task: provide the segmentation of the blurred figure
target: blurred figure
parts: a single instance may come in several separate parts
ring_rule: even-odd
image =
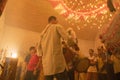
[[[78,42],[75,31],[71,28],[68,28],[67,30],[67,34],[71,40],[72,39],[77,45]]]
[[[48,80],[54,80],[52,79],[57,78],[57,80],[68,80],[68,77],[66,69],[66,64],[62,49],[62,47],[61,38],[65,40],[66,41],[70,40],[69,39],[69,38],[66,33],[62,26],[59,24],[58,23],[57,18],[54,16],[50,16],[48,19],[48,24],[41,34],[40,41],[38,49],[39,53],[39,54],[37,55],[42,56],[43,71],[45,76],[45,79]]]
[[[87,80],[97,80],[97,66],[96,68],[97,62],[97,55],[96,57],[93,49],[89,49],[89,55],[88,59],[90,60],[90,65],[87,72]]]
[[[40,69],[37,65],[39,60],[39,58],[36,53],[37,53],[36,48],[34,47],[30,47],[30,49],[29,50],[31,55],[30,56],[27,66],[27,70],[25,78],[25,80],[38,80],[39,75],[40,73]]]
[[[67,54],[73,53],[73,57],[75,55],[79,55],[79,50],[80,50],[78,46],[78,42],[75,31],[71,28],[68,28],[67,30],[67,34],[71,40],[73,40],[75,44],[70,43],[70,42],[68,43],[72,45],[69,47],[73,48],[69,51],[71,52],[64,52],[65,54],[69,53]],[[68,75],[70,80],[75,80],[75,75],[78,75],[80,73],[75,72],[74,65],[74,60],[71,60],[71,61],[67,63],[68,71]],[[70,59],[70,56],[65,55],[67,59],[68,56]],[[65,48],[66,48],[66,47],[65,46]],[[64,51],[64,48],[63,49]]]
[[[115,80],[115,77],[113,65],[111,61],[111,56],[113,52],[109,49],[106,49],[107,57],[106,69],[107,73],[108,80]],[[107,47],[106,46],[106,48],[107,48]]]
[[[98,79],[101,80],[107,80],[107,73],[106,69],[107,57],[106,53],[104,51],[103,47],[100,47],[96,50],[98,50]]]
[[[30,52],[31,48],[29,48],[29,52],[26,56],[24,60],[23,67],[22,65],[23,68],[22,69],[23,73],[22,74],[24,79],[25,79],[27,70],[27,66],[30,60],[32,53]]]
[[[114,51],[114,52],[111,57],[111,60],[113,64],[115,76],[116,80],[120,80],[120,48],[116,48]],[[114,78],[114,80],[115,80],[115,79]]]
[[[21,78],[20,79],[21,75],[22,68],[22,64],[23,63],[19,62],[17,67],[16,74],[16,80],[20,80]]]

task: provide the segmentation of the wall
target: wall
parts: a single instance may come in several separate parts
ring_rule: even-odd
[[[0,15],[0,40],[1,42],[1,38],[3,34],[4,30],[4,15],[3,13],[1,17]]]
[[[6,26],[5,28],[4,35],[2,39],[0,47],[3,48],[7,48],[12,50],[21,51],[23,52],[21,53],[25,53],[26,51],[27,50],[28,50],[30,46],[35,45],[39,42],[39,33],[26,30],[18,28],[12,27],[8,26],[10,27]],[[79,43],[78,45],[79,45],[81,51],[80,51],[83,55],[87,56],[88,55],[88,51],[90,48],[94,49],[94,41],[86,40],[85,40],[78,39]]]
[[[20,55],[24,55],[26,53],[30,46],[34,46],[35,45],[36,46],[39,41],[39,33],[34,32],[30,31],[17,28],[12,27],[5,25],[4,33],[0,43],[0,47],[6,49],[10,51],[14,51],[18,53],[20,53]]]
[[[80,53],[84,56],[88,56],[89,54],[88,53],[89,49],[94,49],[95,45],[94,41],[95,43],[95,41],[86,40],[78,39],[79,44],[78,44],[80,48]]]
[[[98,34],[95,40],[95,50],[97,53],[97,48],[101,46],[105,46],[104,45],[99,38],[99,36]]]

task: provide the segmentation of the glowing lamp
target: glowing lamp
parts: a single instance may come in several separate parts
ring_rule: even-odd
[[[17,58],[17,56],[18,58],[17,53],[12,53],[11,57],[13,58]]]

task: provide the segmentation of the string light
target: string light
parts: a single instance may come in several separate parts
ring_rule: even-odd
[[[100,27],[97,28],[100,29]]]
[[[67,22],[74,26],[77,26],[77,29],[79,29],[78,26],[82,28],[86,26],[92,25],[90,26],[95,26],[99,29],[101,29],[101,28],[104,24],[110,20],[112,20],[113,14],[108,11],[107,4],[106,0],[87,0],[87,3],[86,0],[49,0],[53,5],[56,11],[61,15],[65,16],[66,19],[65,20],[69,21]],[[120,9],[119,5],[118,7],[117,5],[117,9]],[[81,25],[83,26],[80,26]]]

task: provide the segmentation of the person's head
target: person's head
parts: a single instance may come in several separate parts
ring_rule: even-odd
[[[94,55],[94,50],[93,49],[89,49],[89,55],[92,56]]]
[[[72,28],[68,28],[67,31],[68,35],[71,35],[73,30]]]
[[[99,46],[97,49],[99,57],[103,57],[105,55],[105,51],[103,47],[104,46]]]
[[[35,47],[33,46],[29,48],[30,55],[31,54],[35,54],[37,51]]]
[[[58,22],[56,17],[54,16],[50,16],[48,19],[48,23],[57,24]]]

